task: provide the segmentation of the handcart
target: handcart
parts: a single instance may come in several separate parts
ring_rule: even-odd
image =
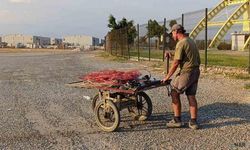
[[[147,119],[152,113],[152,102],[149,96],[144,91],[164,86],[166,86],[169,93],[171,89],[170,81],[172,80],[169,80],[163,83],[159,80],[153,79],[148,75],[147,75],[135,80],[131,80],[126,83],[119,86],[113,86],[97,83],[93,83],[85,81],[80,81],[67,84],[69,86],[79,88],[90,88],[99,90],[98,94],[93,98],[92,103],[92,108],[94,112],[97,124],[103,131],[110,132],[115,131],[119,126],[121,118],[120,114],[120,110],[127,109],[129,113],[130,113],[134,120],[138,120],[143,121]]]

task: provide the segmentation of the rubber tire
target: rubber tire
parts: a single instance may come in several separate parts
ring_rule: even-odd
[[[140,115],[138,114],[138,110],[135,112],[133,112],[135,111],[130,109],[132,108],[128,108],[128,110],[131,115],[134,119],[134,120],[138,120],[143,121],[148,119],[152,114],[152,102],[149,96],[144,92],[138,92],[136,96],[138,95],[143,97],[145,99],[148,106],[148,108],[146,116],[144,115]],[[139,108],[133,107],[132,109],[137,109]]]
[[[98,103],[99,98],[99,94],[97,94],[97,96],[96,94],[92,100],[92,110],[94,111],[97,103]]]
[[[116,130],[117,130],[118,126],[119,128],[120,120],[120,113],[117,108],[115,104],[112,101],[108,100],[106,105],[109,105],[112,109],[114,112],[115,121],[113,125],[111,127],[107,127],[101,123],[100,118],[98,111],[99,107],[102,105],[104,105],[105,101],[99,101],[96,106],[95,109],[95,118],[96,116],[97,125],[104,131],[108,132],[112,132]]]

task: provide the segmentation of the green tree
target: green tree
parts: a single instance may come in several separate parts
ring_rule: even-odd
[[[170,27],[172,28],[173,25],[177,24],[177,21],[175,20],[171,20],[169,24]]]
[[[112,31],[119,29],[127,29],[127,33],[128,39],[129,44],[132,44],[133,43],[136,36],[137,36],[136,27],[134,25],[134,21],[132,20],[128,21],[127,19],[123,17],[122,20],[118,21],[118,22],[117,24],[116,18],[112,15],[110,15],[109,18],[108,23],[109,21],[108,26],[111,30]]]
[[[164,27],[167,32],[167,28],[163,26],[165,25],[159,25],[159,24],[156,20],[152,20],[150,19],[148,23],[148,26],[146,27],[148,31],[147,36],[151,38],[153,37],[157,37],[158,38],[157,43],[157,49],[159,49],[160,45],[161,36],[165,35],[164,34]]]
[[[118,29],[118,24],[116,22],[116,18],[112,15],[110,15],[109,18],[108,23],[109,21],[108,26],[110,29],[111,27],[111,31],[112,30]]]

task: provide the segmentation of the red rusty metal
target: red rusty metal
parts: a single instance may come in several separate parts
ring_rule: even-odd
[[[90,73],[84,76],[80,77],[83,81],[86,81],[94,83],[104,84],[112,86],[118,86],[127,83],[128,81],[137,79],[141,74],[138,70],[123,71],[111,70],[102,70],[104,71],[94,72]]]

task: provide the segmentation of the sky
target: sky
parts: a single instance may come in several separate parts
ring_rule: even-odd
[[[212,8],[221,1],[219,0],[0,0],[0,35],[13,34],[21,34],[38,35],[52,37],[62,37],[68,35],[88,35],[103,38],[109,30],[107,26],[108,22],[108,18],[110,14],[114,15],[117,20],[120,20],[124,17],[130,20],[134,20],[135,24],[144,24],[150,19],[154,19],[158,21],[163,21],[163,18],[172,19],[180,17],[182,13],[190,12],[207,8]]]

